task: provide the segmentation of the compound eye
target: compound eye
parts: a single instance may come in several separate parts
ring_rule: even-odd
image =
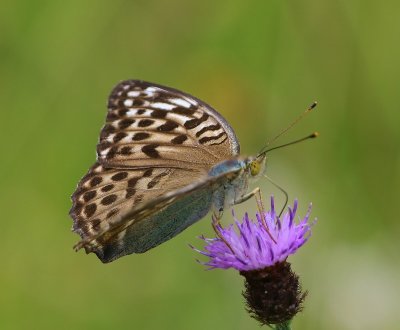
[[[261,164],[257,161],[256,162],[255,160],[250,163],[250,172],[252,176],[255,176],[259,174],[261,168]]]

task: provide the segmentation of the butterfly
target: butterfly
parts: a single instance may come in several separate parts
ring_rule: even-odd
[[[261,152],[255,157],[239,157],[240,146],[234,131],[227,121],[212,107],[191,95],[175,89],[139,80],[125,80],[114,87],[109,98],[106,125],[102,128],[97,148],[97,160],[81,180],[72,196],[73,203],[70,213],[73,220],[73,231],[82,238],[75,246],[76,251],[83,247],[87,253],[94,252],[102,262],[106,263],[131,253],[142,253],[172,238],[189,226],[203,217],[211,210],[220,217],[225,209],[248,199],[258,192],[257,188],[248,193],[250,180],[258,178],[264,171],[267,153]]]

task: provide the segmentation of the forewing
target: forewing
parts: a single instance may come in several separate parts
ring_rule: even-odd
[[[146,82],[135,80],[128,80],[120,83],[113,90],[109,98],[107,119],[106,123],[101,132],[99,143],[97,147],[98,161],[107,167],[158,167],[162,166],[175,167],[203,168],[208,170],[212,166],[221,161],[239,154],[239,144],[232,128],[221,115],[205,103],[190,95],[174,89]]]

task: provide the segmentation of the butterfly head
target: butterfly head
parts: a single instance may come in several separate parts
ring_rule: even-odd
[[[247,168],[249,172],[251,177],[256,178],[257,178],[263,174],[265,170],[266,166],[266,155],[267,154],[263,153],[253,158],[249,158],[247,165]]]

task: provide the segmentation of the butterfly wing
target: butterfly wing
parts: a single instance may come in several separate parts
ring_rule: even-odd
[[[109,223],[107,228],[100,229],[97,233],[82,240],[74,247],[78,249],[84,247],[87,252],[95,252],[102,262],[110,262],[124,255],[135,253],[142,253],[170,239],[207,214],[212,205],[213,193],[222,186],[235,178],[241,172],[237,168],[229,172],[215,177],[205,176],[198,182],[190,184],[182,188],[164,193],[150,202],[138,204],[122,216],[114,218],[113,222]]]
[[[137,213],[132,214],[132,210],[144,209],[147,218],[159,212],[161,203],[153,204],[173,192],[183,196],[188,193],[184,188],[197,181],[206,182],[208,169],[223,160],[237,155],[239,151],[239,144],[232,129],[222,116],[205,103],[185,93],[162,86],[141,81],[130,80],[122,82],[115,87],[110,96],[106,124],[101,131],[99,144],[97,148],[98,160],[80,182],[72,197],[73,205],[70,213],[74,221],[73,230],[79,234],[85,243],[100,235],[103,239],[102,244],[107,246],[107,233],[115,229],[115,222],[119,226],[138,217]],[[147,249],[144,240],[136,239],[143,245],[142,249],[137,243],[135,248],[123,247],[129,253]],[[155,235],[153,246],[160,244],[169,235],[163,235],[162,230],[158,229],[159,234]],[[158,228],[163,228],[158,220],[158,225],[153,226],[153,232]],[[205,212],[209,210],[209,205],[204,205]],[[180,222],[186,222],[178,216]],[[206,192],[211,197],[211,191]],[[115,241],[116,235],[111,235]]]
[[[150,167],[155,166],[201,168],[207,170],[218,162],[239,154],[239,144],[233,130],[223,117],[208,105],[192,96],[176,90],[155,84],[134,80],[130,80],[119,83],[113,90],[109,98],[108,111],[106,123],[101,132],[99,143],[97,147],[98,161],[108,167]]]
[[[99,233],[102,233],[110,229],[110,225],[118,219],[123,218],[129,211],[137,206],[153,200],[165,194],[169,191],[174,190],[192,183],[191,178],[198,180],[205,174],[195,171],[186,171],[182,169],[172,168],[140,168],[125,170],[127,169],[106,168],[97,161],[82,179],[72,197],[73,203],[70,214],[74,220],[73,230],[79,234],[82,239],[89,239]],[[177,177],[182,178],[179,180],[173,180]]]

